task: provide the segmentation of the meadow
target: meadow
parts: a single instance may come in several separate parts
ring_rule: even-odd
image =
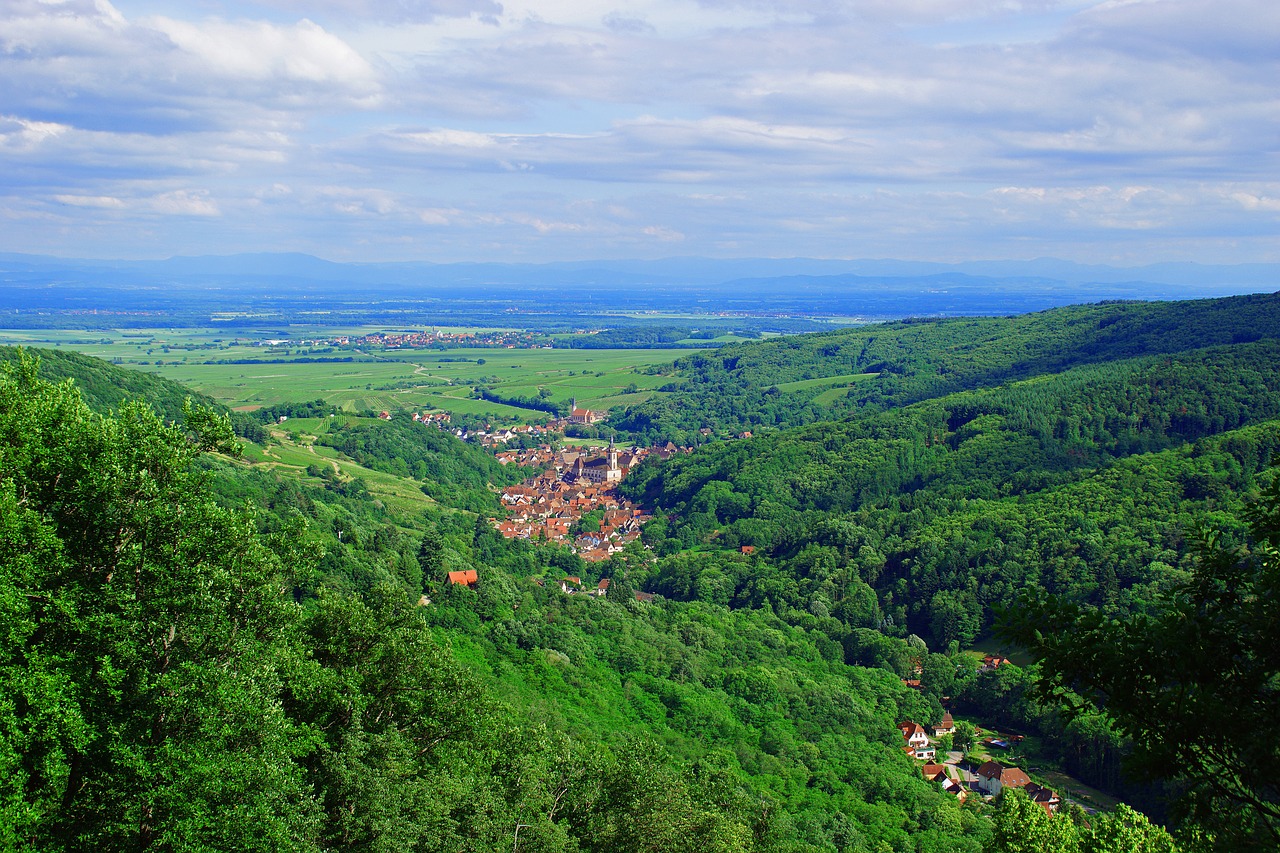
[[[281,403],[323,399],[347,412],[439,410],[461,415],[538,420],[545,417],[541,412],[475,398],[475,388],[481,385],[500,398],[540,398],[565,405],[576,398],[579,405],[601,410],[645,401],[669,379],[644,373],[646,366],[667,363],[690,351],[674,349],[565,349],[460,347],[447,349],[391,349],[368,351],[326,346],[300,346],[293,342],[311,337],[358,336],[385,328],[245,330],[219,328],[82,331],[0,330],[0,343],[65,347],[130,368],[155,373],[189,386],[236,410],[248,411]],[[260,345],[260,340],[292,339],[277,346]]]

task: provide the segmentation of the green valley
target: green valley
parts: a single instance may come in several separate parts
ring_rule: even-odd
[[[751,341],[722,340],[715,350],[466,347],[321,353],[304,346],[187,350],[153,332],[145,344],[66,339],[54,349],[0,351],[0,632],[2,844],[22,850],[139,849],[654,851],[1188,851],[1272,849],[1276,791],[1263,773],[1276,748],[1258,737],[1249,755],[1201,728],[1178,729],[1188,752],[1165,752],[1116,696],[1166,702],[1166,692],[1121,689],[1153,668],[1108,649],[1147,649],[1189,600],[1218,608],[1232,577],[1241,577],[1240,620],[1185,618],[1221,648],[1235,701],[1256,723],[1276,708],[1272,598],[1280,442],[1280,295],[1175,303],[1105,303],[1013,317],[910,321]],[[535,474],[496,454],[482,420],[541,424],[572,400],[609,416],[568,429],[658,448],[626,473],[618,491],[654,515],[635,542],[587,563],[571,544],[499,536],[500,490]],[[1211,761],[1188,759],[1199,743],[1231,745]],[[501,439],[558,448],[559,432]],[[1069,642],[1076,625],[1097,639],[1085,656]],[[451,412],[452,423],[411,419],[422,409]],[[1170,688],[1195,691],[1198,670]],[[1160,705],[1173,727],[1182,704]]]

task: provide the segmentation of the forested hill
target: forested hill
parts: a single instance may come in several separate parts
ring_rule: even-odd
[[[72,379],[85,402],[98,411],[118,410],[128,400],[142,400],[164,418],[171,421],[181,420],[184,401],[190,399],[199,405],[219,411],[226,411],[210,398],[174,381],[149,373],[118,368],[100,359],[67,350],[45,348],[35,349],[25,348],[29,354],[39,355],[39,377],[52,382]],[[19,358],[19,347],[0,346],[0,362],[16,363]]]
[[[712,539],[733,549],[746,544],[774,555],[789,574],[812,571],[789,561],[811,545],[830,545],[833,519],[849,522],[832,557],[876,590],[880,606],[915,633],[944,645],[955,639],[967,644],[989,624],[990,608],[1027,581],[1071,591],[1079,599],[1112,604],[1116,593],[1134,584],[1158,581],[1147,569],[1154,560],[1175,566],[1190,557],[1186,547],[1166,548],[1192,519],[1251,486],[1278,448],[1274,424],[1280,417],[1280,341],[1269,340],[1081,367],[999,387],[952,394],[899,409],[708,445],[691,455],[641,467],[622,486],[633,497],[667,514],[666,535],[685,548]],[[1051,562],[1054,547],[1075,554],[1082,548],[1076,533],[1064,529],[1054,544],[1011,560],[1009,542],[1025,540],[1040,510],[1088,480],[1109,481],[1122,459],[1145,459],[1125,469],[1145,470],[1169,482],[1155,490],[1170,495],[1163,508],[1142,524],[1169,524],[1134,532],[1139,497],[1084,526],[1102,525],[1131,545],[1097,551],[1056,578],[1040,579],[1038,567]],[[984,501],[993,521],[974,522],[974,530],[1007,528],[1012,513],[1022,533],[995,534],[1002,544],[956,541],[941,550],[925,541],[935,519],[972,513],[977,501]],[[840,584],[827,592],[824,606],[839,611],[849,591]],[[788,606],[808,607],[799,585]],[[874,566],[853,558],[865,544]],[[1149,474],[1130,483],[1145,493]],[[967,615],[956,623],[956,605]]]
[[[1182,302],[1128,302],[1069,307],[1013,317],[916,320],[725,346],[712,353],[700,353],[676,360],[664,390],[672,392],[613,416],[612,425],[647,436],[693,442],[700,427],[732,431],[795,426],[868,408],[895,407],[957,391],[992,386],[1080,365],[1280,337],[1280,293]]]
[[[896,325],[891,327],[734,348],[754,360],[708,366],[705,384],[675,397],[692,427],[699,394],[707,395],[709,414],[812,422],[743,439],[711,441],[690,454],[645,463],[622,484],[623,491],[659,513],[644,535],[661,556],[643,589],[673,599],[772,611],[788,622],[824,633],[850,664],[883,667],[907,678],[923,653],[922,689],[997,723],[1042,737],[1077,777],[1158,808],[1149,791],[1129,789],[1118,768],[1133,747],[1099,717],[1064,729],[1058,707],[1031,702],[1033,674],[1013,669],[971,678],[955,665],[957,651],[981,642],[1027,590],[1057,595],[1067,609],[1137,633],[1195,580],[1209,547],[1231,554],[1273,553],[1251,538],[1248,508],[1277,481],[1273,463],[1280,448],[1280,342],[1276,325],[1277,296],[1190,303],[1182,320],[1175,305],[1125,305],[1066,309],[1024,318]],[[880,395],[855,383],[843,418],[822,420],[820,405],[798,416],[785,410],[789,391],[758,390],[759,377],[802,367],[802,355],[856,344],[885,356],[888,348],[906,353],[891,365],[877,363]],[[715,382],[740,383],[741,396],[720,399]],[[1180,766],[1165,765],[1156,780],[1181,774]],[[1121,322],[1129,326],[1128,337],[1111,332]],[[1280,712],[1272,697],[1260,704]]]

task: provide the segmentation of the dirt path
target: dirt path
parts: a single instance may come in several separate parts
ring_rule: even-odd
[[[334,460],[330,459],[325,459],[332,467],[335,475],[341,475],[342,471],[338,463]],[[307,444],[306,447],[311,454],[318,456],[316,452],[313,444]]]

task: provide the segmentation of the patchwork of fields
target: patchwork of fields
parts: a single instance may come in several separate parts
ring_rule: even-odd
[[[252,345],[247,337],[219,329],[115,331],[0,331],[0,343],[65,347],[130,368],[154,372],[197,389],[229,407],[245,411],[281,403],[323,399],[347,412],[374,411],[444,410],[453,414],[537,420],[546,416],[540,411],[476,399],[475,388],[481,385],[500,398],[544,399],[561,404],[576,398],[580,405],[599,410],[646,401],[669,379],[643,372],[650,365],[668,363],[690,351],[675,349],[518,349],[463,347],[451,349],[387,350],[367,353],[344,348]],[[254,332],[256,339],[270,334],[297,339],[316,331],[291,329],[277,333]],[[371,329],[325,330],[324,335],[368,333]]]

